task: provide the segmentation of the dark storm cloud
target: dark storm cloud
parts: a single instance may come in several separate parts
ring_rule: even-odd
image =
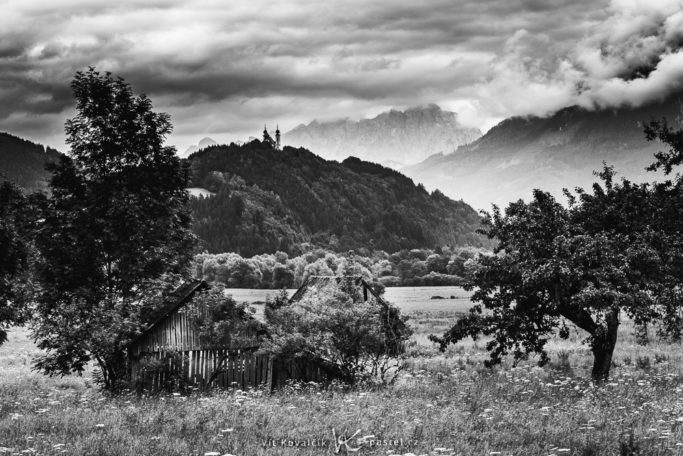
[[[546,111],[572,102],[607,103],[614,97],[614,79],[627,84],[652,79],[667,80],[678,66],[667,56],[674,53],[670,44],[681,39],[675,32],[677,22],[670,10],[674,2],[643,1],[545,0],[433,0],[426,3],[390,0],[330,2],[303,0],[276,2],[262,0],[238,1],[201,0],[197,2],[133,0],[111,3],[83,0],[33,2],[0,0],[0,126],[36,139],[56,137],[72,105],[68,84],[76,71],[92,66],[124,76],[138,92],[146,92],[159,108],[171,112],[176,128],[175,140],[182,144],[207,133],[240,136],[275,117],[288,127],[320,117],[360,117],[384,108],[434,102],[464,109],[463,119],[479,126],[505,115]],[[632,55],[619,43],[620,23],[630,23],[638,36],[654,32],[660,46],[642,39],[643,55]],[[574,90],[580,80],[589,90],[579,95]],[[642,97],[650,89],[638,89]],[[635,72],[636,62],[644,73]]]

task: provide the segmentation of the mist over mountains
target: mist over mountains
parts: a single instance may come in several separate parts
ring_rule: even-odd
[[[227,240],[223,235],[229,223],[242,221],[221,219],[225,210],[207,203],[201,208],[205,234],[214,240],[211,250],[238,248],[245,241],[244,251],[256,252],[264,238],[269,249],[277,247],[281,239],[294,243],[306,242],[327,243],[333,234],[339,238],[345,234],[344,247],[357,247],[372,239],[386,249],[425,244],[480,242],[469,237],[477,220],[470,215],[452,220],[463,228],[456,234],[439,225],[435,232],[428,226],[435,221],[425,212],[412,212],[427,200],[437,214],[450,213],[455,206],[426,196],[402,175],[369,163],[410,162],[410,157],[431,154],[421,162],[403,167],[399,171],[417,184],[422,182],[428,191],[439,190],[453,200],[461,200],[477,209],[490,209],[492,203],[503,206],[520,198],[528,199],[534,187],[549,191],[562,200],[562,188],[589,187],[596,181],[594,171],[601,169],[604,162],[614,167],[618,176],[641,182],[661,179],[661,175],[645,171],[662,144],[646,142],[642,125],[649,120],[667,118],[676,129],[683,125],[683,93],[638,107],[590,109],[575,106],[562,109],[547,117],[510,117],[479,137],[479,131],[461,127],[455,113],[444,111],[435,105],[402,111],[389,111],[371,119],[359,121],[315,122],[296,128],[285,135],[285,143],[294,144],[293,137],[308,138],[312,152],[271,151],[261,147],[219,146],[210,138],[202,139],[189,160],[195,167],[202,163],[201,179],[194,175],[196,187],[208,188],[205,181],[219,176],[232,196],[239,195],[258,217],[274,214],[273,231],[253,223],[244,226],[266,230],[258,235],[237,229]],[[59,152],[5,133],[0,133],[0,172],[29,191],[45,190],[48,177],[44,163],[58,158]],[[356,200],[370,203],[342,211],[349,221],[359,216],[364,226],[357,234],[350,230],[334,231],[338,215],[328,208]],[[346,196],[339,194],[334,179],[341,179]],[[325,222],[301,222],[311,214]],[[337,160],[341,167],[328,163],[317,155]],[[362,166],[346,157],[361,155]],[[384,195],[385,189],[396,185],[392,195]],[[212,191],[217,192],[223,184],[214,182]],[[358,194],[351,190],[354,185],[364,187]],[[243,184],[232,180],[236,175],[245,180]],[[404,227],[394,231],[394,222]]]
[[[205,137],[200,140],[198,144],[189,146],[182,154],[178,154],[182,157],[187,157],[193,153],[210,146],[218,144],[216,141],[209,137]]]
[[[661,144],[646,141],[643,131],[643,124],[653,119],[667,118],[671,125],[680,128],[683,120],[683,93],[636,108],[630,107],[589,110],[579,107],[570,107],[562,109],[547,117],[513,117],[503,121],[477,140],[449,154],[438,153],[415,165],[402,168],[401,172],[424,184],[429,189],[439,189],[449,196],[459,198],[479,209],[491,209],[491,202],[504,206],[511,201],[531,196],[532,189],[539,188],[561,197],[563,188],[588,187],[597,180],[592,171],[601,170],[603,161],[614,167],[618,178],[623,177],[638,181],[653,181],[662,176],[648,171],[644,168],[654,161],[653,154],[662,148]]]
[[[394,167],[417,163],[434,153],[455,151],[459,146],[473,141],[481,136],[481,131],[475,128],[468,128],[459,123],[456,113],[443,110],[434,103],[426,106],[411,108],[404,111],[392,110],[384,112],[373,118],[356,121],[346,119],[328,122],[313,121],[307,125],[300,125],[283,135],[283,143],[296,147],[304,147],[327,159],[343,161],[348,155]]]

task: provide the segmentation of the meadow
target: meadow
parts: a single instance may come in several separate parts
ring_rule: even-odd
[[[637,345],[632,325],[627,320],[622,324],[610,382],[599,388],[590,382],[591,355],[579,332],[573,331],[568,341],[553,339],[549,344],[551,363],[540,369],[533,358],[514,366],[509,362],[490,370],[483,366],[485,341],[466,341],[440,353],[426,336],[446,330],[468,302],[462,298],[420,299],[412,296],[403,307],[415,329],[405,370],[395,384],[383,389],[364,384],[350,389],[337,384],[326,388],[316,384],[294,385],[271,394],[263,390],[196,392],[188,395],[170,394],[147,396],[102,394],[92,382],[89,371],[82,377],[49,378],[31,371],[31,357],[37,352],[26,328],[13,328],[8,342],[0,348],[0,454],[25,455],[321,455],[328,454],[391,455],[656,455],[683,454],[683,356],[679,345],[659,340],[652,331],[648,345]],[[429,289],[429,295],[446,294]]]

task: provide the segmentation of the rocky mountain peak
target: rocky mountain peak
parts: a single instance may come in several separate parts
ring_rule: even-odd
[[[456,113],[442,110],[436,103],[407,109],[403,111],[394,109],[381,113],[373,118],[356,121],[348,119],[322,122],[315,120],[306,125],[300,125],[283,135],[283,143],[296,147],[305,147],[326,158],[340,161],[349,156],[355,156],[365,160],[381,163],[390,163],[398,167],[407,164],[417,163],[434,153],[455,151],[460,145],[472,142],[481,136],[481,132],[477,129],[465,127],[458,122]]]

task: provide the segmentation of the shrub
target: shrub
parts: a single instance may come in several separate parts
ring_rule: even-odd
[[[571,371],[570,352],[566,350],[560,350],[557,354],[557,360],[555,365],[559,370],[564,371]]]
[[[285,359],[315,363],[345,382],[352,384],[362,380],[375,380],[384,384],[392,382],[403,367],[405,344],[413,332],[406,323],[407,318],[401,315],[399,309],[387,303],[372,298],[364,302],[358,292],[333,283],[311,290],[300,300],[289,305],[270,304],[266,315],[271,338],[264,344],[263,349]]]
[[[649,370],[650,368],[650,360],[649,356],[640,356],[636,358],[636,364],[635,364],[637,369],[645,370]]]

